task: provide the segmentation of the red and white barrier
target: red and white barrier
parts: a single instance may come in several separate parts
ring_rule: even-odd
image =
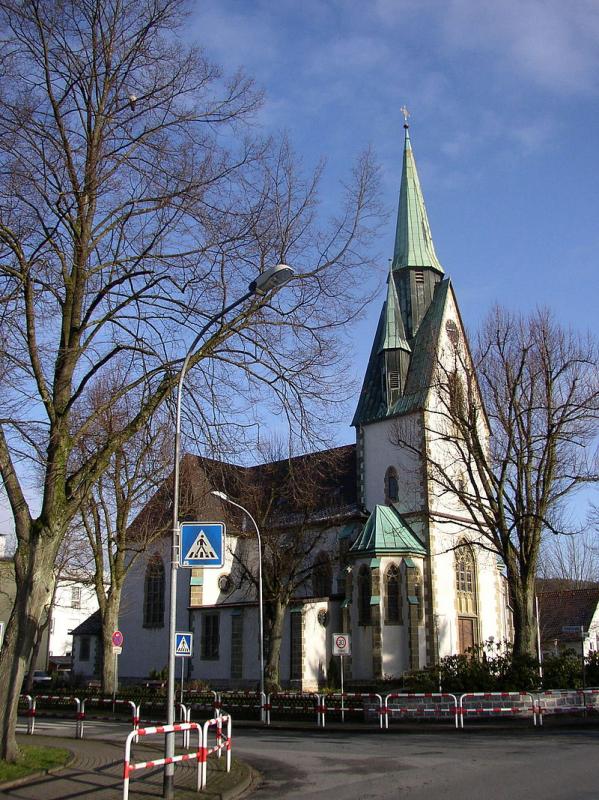
[[[85,721],[89,719],[94,719],[103,720],[107,718],[99,716],[97,717],[87,715],[86,710],[86,703],[97,703],[101,705],[112,705],[114,710],[115,705],[129,706],[131,713],[131,722],[134,729],[139,726],[140,718],[140,710],[141,706],[137,704],[132,700],[95,697],[85,698],[81,701],[80,715],[81,725],[81,734],[80,738],[83,738],[84,726]]]
[[[264,721],[265,707],[267,703],[267,698],[264,693],[249,691],[231,691],[218,693],[216,704],[218,709],[215,708],[216,716],[225,708],[230,704],[236,711],[240,713],[244,710],[252,712],[256,711],[261,721]]]
[[[83,719],[81,709],[82,705],[79,698],[72,696],[65,697],[60,695],[37,695],[33,697],[30,713],[31,718],[35,720],[37,713],[37,701],[40,700],[46,702],[58,701],[62,703],[67,702],[75,702],[75,718],[76,722],[75,737],[79,739],[83,738]],[[31,724],[31,733],[33,733],[34,723]]]
[[[475,692],[462,694],[459,699],[460,728],[464,728],[464,718],[469,714],[478,716],[519,715],[526,715],[530,712],[533,721],[533,725],[537,725],[537,706],[532,694],[528,692]]]
[[[203,750],[201,766],[202,777],[201,780],[201,789],[207,785],[207,759],[210,754],[217,753],[219,758],[221,757],[223,748],[226,750],[226,770],[230,773],[232,756],[231,747],[232,742],[231,737],[231,715],[219,715],[213,719],[205,722],[203,726]],[[216,728],[216,743],[211,747],[208,746],[208,735],[211,728]],[[222,728],[224,722],[226,725],[226,735],[223,737]]]
[[[406,717],[410,716],[417,717],[440,718],[453,717],[456,730],[459,726],[459,707],[456,695],[444,692],[434,692],[430,693],[391,693],[386,696],[381,712],[385,720],[385,729],[389,729],[389,716]],[[395,708],[389,703],[396,699],[400,704]]]
[[[231,769],[231,719],[230,714],[207,721],[203,724],[191,722],[169,725],[162,725],[149,728],[140,728],[129,733],[125,745],[123,772],[123,800],[128,800],[130,777],[133,772],[186,761],[197,761],[198,768],[197,775],[197,789],[198,793],[207,783],[207,759],[210,754],[221,751],[225,747],[227,752],[227,772]],[[197,750],[190,752],[143,762],[131,762],[131,749],[133,741],[136,737],[141,737],[186,731],[197,731],[198,739]],[[211,727],[216,727],[217,733],[217,740],[214,746],[208,747],[208,732]],[[226,739],[222,735],[222,726],[224,722],[227,727]]]
[[[264,715],[263,720],[267,725],[271,725],[271,714],[273,711],[277,712],[306,713],[314,713],[320,704],[320,698],[318,694],[305,692],[307,693],[280,692],[272,695],[266,695],[264,705]],[[307,704],[311,706],[309,712],[305,712]]]
[[[364,703],[375,703],[379,721],[379,727],[383,728],[383,699],[381,695],[377,693],[333,693],[320,696],[320,725],[325,728],[327,713],[339,712],[341,716],[341,721],[345,722],[345,713],[362,712],[366,716],[367,710]],[[336,702],[340,705],[332,709],[331,705]]]
[[[599,710],[599,689],[577,690],[547,690],[536,694],[537,712],[539,725],[543,725],[543,716],[565,714],[582,714],[586,716],[587,713]]]
[[[25,694],[20,696],[22,700],[23,699],[27,701],[28,707],[26,712],[27,720],[27,734],[31,736],[34,732],[35,724],[35,713],[36,711],[34,698],[30,695]]]

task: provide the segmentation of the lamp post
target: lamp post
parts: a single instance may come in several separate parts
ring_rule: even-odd
[[[210,318],[198,333],[189,347],[185,356],[179,377],[177,389],[174,452],[172,532],[171,552],[169,623],[169,647],[167,697],[167,725],[173,725],[175,721],[175,667],[176,663],[175,650],[176,628],[177,578],[179,556],[179,520],[180,442],[182,391],[190,360],[199,342],[211,326],[254,295],[264,296],[271,291],[275,291],[289,281],[294,274],[292,269],[284,264],[280,264],[260,274],[250,284],[246,293]],[[163,798],[174,798],[174,763],[167,763],[165,767],[163,789]],[[173,758],[175,747],[175,733],[168,733],[166,737],[166,758]]]
[[[261,721],[264,721],[264,704],[265,700],[264,671],[264,638],[263,615],[263,590],[262,567],[262,546],[260,530],[254,518],[247,508],[234,501],[223,492],[215,490],[210,493],[238,508],[249,517],[256,531],[258,543],[258,595],[259,617],[259,652],[260,674],[260,685]]]

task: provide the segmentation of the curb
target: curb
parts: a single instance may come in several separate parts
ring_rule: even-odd
[[[250,789],[258,787],[262,780],[261,774],[250,765],[245,762],[238,762],[243,764],[247,771],[245,776],[240,780],[236,786],[222,792],[220,796],[221,800],[236,800],[246,793]]]

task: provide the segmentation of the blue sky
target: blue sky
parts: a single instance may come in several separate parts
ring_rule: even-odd
[[[390,217],[377,246],[379,268],[372,283],[382,282],[392,250],[403,141],[401,106],[406,103],[411,112],[411,136],[438,256],[454,283],[465,322],[472,328],[495,302],[521,309],[548,304],[564,324],[596,330],[599,299],[599,2],[592,0],[382,0],[203,0],[195,3],[188,30],[189,39],[201,42],[208,55],[228,72],[242,66],[267,93],[258,120],[265,132],[287,130],[308,169],[323,156],[327,159],[327,188],[332,192],[359,152],[371,144],[382,168],[383,196]],[[362,379],[383,296],[381,292],[363,320],[348,331],[356,380]],[[350,407],[335,432],[338,443],[353,441]],[[10,515],[0,499],[0,531],[10,526]]]
[[[548,304],[564,324],[596,330],[599,282],[599,129],[599,3],[593,0],[566,3],[550,0],[378,0],[355,2],[351,0],[203,0],[193,15],[190,35],[202,43],[208,55],[227,70],[243,67],[267,93],[259,121],[266,131],[287,130],[307,167],[326,157],[328,188],[345,175],[358,151],[371,144],[382,168],[384,201],[391,215],[377,246],[380,281],[392,251],[403,142],[401,107],[405,102],[411,112],[411,136],[438,256],[455,285],[465,322],[471,329],[495,302],[520,310]],[[352,333],[356,377],[362,379],[383,293]],[[354,439],[347,419],[339,425],[338,442]]]

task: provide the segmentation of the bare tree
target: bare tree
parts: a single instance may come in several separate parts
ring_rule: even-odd
[[[285,616],[290,603],[298,597],[313,595],[316,588],[310,584],[316,572],[327,571],[321,584],[329,584],[327,595],[332,591],[332,562],[320,563],[319,556],[330,549],[328,538],[332,527],[347,517],[355,514],[355,503],[348,503],[343,491],[344,479],[349,475],[352,483],[355,475],[353,448],[341,447],[302,456],[280,458],[281,448],[276,444],[263,450],[269,457],[268,463],[244,470],[242,480],[237,486],[231,474],[222,478],[229,482],[224,485],[228,494],[247,508],[256,520],[261,532],[263,560],[262,567],[265,622],[265,683],[267,692],[280,690],[280,656]],[[233,522],[232,528],[240,532],[231,550],[234,566],[232,577],[237,586],[256,593],[258,574],[256,559],[249,556],[255,552],[255,533],[250,525],[244,525],[243,515],[231,514],[228,506],[222,509]],[[212,483],[218,483],[218,471],[211,476]]]
[[[138,515],[153,493],[164,481],[172,469],[172,427],[167,416],[159,408],[140,430],[114,452],[105,471],[100,475],[87,494],[80,508],[80,519],[94,563],[93,579],[100,612],[102,632],[102,689],[104,693],[112,693],[115,687],[114,660],[112,656],[112,634],[117,628],[123,586],[127,575],[141,554],[155,541],[164,536],[167,529],[167,524],[156,525],[152,519]],[[85,459],[119,431],[132,414],[129,404],[138,404],[139,400],[132,394],[112,404],[108,401],[114,392],[114,384],[119,382],[118,375],[93,387],[89,394],[89,405],[99,410],[94,427],[80,443],[81,459]],[[135,515],[137,524],[131,525]]]
[[[0,756],[13,761],[18,756],[14,732],[19,689],[43,610],[54,589],[53,565],[63,538],[89,494],[125,444],[139,433],[175,387],[186,342],[234,298],[243,294],[258,270],[286,259],[295,265],[298,282],[286,291],[285,311],[272,297],[255,298],[208,334],[191,358],[191,366],[203,363],[196,402],[204,423],[225,428],[227,405],[215,404],[220,386],[235,385],[237,397],[271,397],[298,432],[323,411],[330,381],[343,353],[337,342],[339,327],[365,303],[362,268],[375,206],[375,174],[370,157],[362,157],[345,192],[339,215],[323,227],[317,217],[318,172],[307,180],[300,175],[290,145],[252,139],[248,125],[261,97],[241,73],[225,81],[197,48],[185,46],[178,34],[185,19],[182,0],[67,0],[58,4],[33,0],[0,0],[2,35],[0,86],[0,305],[3,333],[0,367],[4,387],[0,403],[0,472],[15,521],[17,597],[0,656],[0,704],[2,708]],[[120,427],[81,460],[79,447],[104,409],[87,405],[88,388],[117,364],[122,377],[107,405],[135,396]],[[38,514],[31,509],[26,485],[36,468],[42,471]]]
[[[599,542],[596,531],[588,528],[582,532],[566,536],[556,536],[550,533],[543,538],[539,562],[538,577],[551,584],[552,588],[584,588],[591,583],[599,582]]]
[[[453,519],[459,519],[478,545],[499,554],[506,566],[514,618],[515,654],[535,654],[534,594],[535,580],[543,532],[562,533],[560,511],[579,487],[599,479],[596,453],[592,454],[598,432],[599,412],[599,364],[597,343],[589,337],[579,336],[559,326],[547,311],[539,311],[524,317],[495,308],[481,328],[472,356],[464,344],[455,345],[451,353],[438,353],[434,393],[436,398],[425,418],[429,442],[443,444],[441,449],[429,445],[424,452],[419,439],[407,437],[399,424],[395,429],[394,439],[397,444],[411,449],[424,459],[432,491],[454,505]]]

